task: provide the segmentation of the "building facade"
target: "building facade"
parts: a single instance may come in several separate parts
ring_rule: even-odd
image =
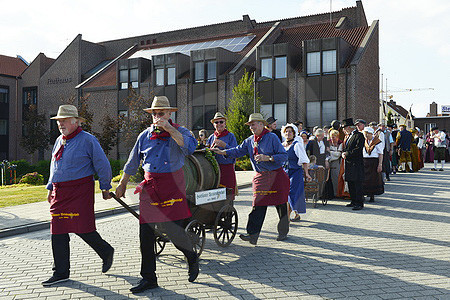
[[[444,130],[444,129],[448,132],[450,129],[450,114],[443,111],[443,114],[438,114],[438,104],[433,101],[430,105],[430,111],[426,117],[418,118],[414,119],[416,125],[419,129],[424,131],[425,134],[429,133],[433,127],[437,126],[440,130]]]
[[[211,130],[212,126],[209,121],[216,111],[225,112],[234,87],[246,70],[255,74],[255,85],[261,99],[261,111],[267,116],[273,116],[279,120],[279,125],[300,120],[308,127],[328,125],[332,120],[350,117],[379,120],[379,21],[368,24],[361,1],[356,1],[356,6],[329,13],[259,23],[245,15],[242,20],[96,43],[85,41],[79,34],[56,59],[50,59],[41,53],[22,74],[20,89],[22,96],[29,92],[35,93],[38,110],[50,117],[56,114],[59,105],[70,101],[77,105],[81,99],[86,99],[94,114],[93,131],[100,131],[99,121],[105,115],[128,114],[124,101],[132,91],[150,99],[155,95],[164,95],[179,109],[175,116],[176,122],[182,124],[195,132],[203,128]],[[126,158],[129,149],[119,146],[110,154],[114,158]],[[25,155],[18,146],[10,146],[10,159],[17,159]],[[57,126],[49,121],[49,127],[54,133]],[[42,155],[49,159],[49,149]],[[27,108],[19,105],[19,111]]]

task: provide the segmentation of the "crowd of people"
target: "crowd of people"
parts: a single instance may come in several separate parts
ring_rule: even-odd
[[[283,241],[288,237],[290,221],[297,222],[306,211],[304,183],[313,180],[312,174],[319,168],[327,169],[326,183],[319,196],[328,198],[340,197],[350,199],[348,206],[355,210],[363,209],[366,195],[372,203],[375,196],[383,193],[385,180],[390,180],[389,175],[396,172],[417,172],[427,158],[434,161],[434,169],[443,171],[448,145],[448,136],[435,127],[425,140],[419,130],[408,131],[403,124],[398,131],[395,126],[372,122],[367,125],[364,120],[345,119],[342,123],[336,120],[323,128],[315,127],[310,133],[301,122],[284,124],[279,131],[275,118],[266,119],[259,113],[251,114],[247,122],[252,134],[240,144],[226,126],[227,118],[218,111],[210,121],[214,127],[214,133],[209,136],[206,130],[200,130],[198,142],[189,130],[170,119],[171,114],[176,110],[165,96],[157,96],[145,111],[152,115],[154,124],[140,133],[124,167],[122,177],[115,191],[117,197],[124,197],[130,177],[134,175],[141,164],[145,172],[145,179],[136,187],[135,194],[139,194],[139,240],[141,255],[141,280],[129,290],[134,294],[158,287],[156,272],[156,258],[154,244],[156,236],[156,227],[163,230],[176,247],[185,255],[188,266],[188,282],[196,281],[199,271],[198,256],[183,226],[184,222],[192,216],[187,200],[183,168],[185,156],[192,154],[197,147],[208,147],[214,152],[221,172],[220,185],[236,191],[235,159],[247,155],[255,172],[252,182],[253,200],[246,228],[246,233],[240,234],[241,239],[256,245],[261,232],[268,206],[275,206],[279,217],[277,241]],[[102,258],[102,272],[108,272],[113,262],[114,248],[96,232],[94,208],[94,174],[98,176],[104,200],[111,198],[111,167],[97,139],[92,135],[82,130],[81,124],[84,120],[74,105],[62,105],[54,118],[61,133],[53,147],[49,181],[47,185],[51,217],[51,242],[54,261],[53,275],[41,284],[48,286],[68,280],[70,273],[70,260],[69,233],[76,233]]]

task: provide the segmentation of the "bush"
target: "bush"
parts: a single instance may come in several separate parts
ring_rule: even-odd
[[[238,171],[249,171],[253,170],[249,157],[246,154],[246,156],[239,158],[236,161],[235,169]]]
[[[38,161],[36,165],[31,166],[32,170],[31,172],[36,172],[43,175],[44,179],[44,182],[48,182],[48,181],[50,174],[50,167],[51,161],[49,160],[40,160],[42,161]]]
[[[114,160],[110,159],[109,161],[111,166],[112,172],[112,176],[114,177],[120,174],[121,174],[121,169],[123,168],[124,162],[120,160]]]
[[[44,181],[44,176],[36,172],[32,172],[34,173],[29,173],[23,176],[20,181],[19,183],[22,184],[41,185],[43,185]]]
[[[144,178],[144,171],[141,165],[135,175],[131,176],[129,181],[131,182],[140,183]],[[112,178],[112,182],[119,182],[122,177],[123,173],[123,170],[120,170],[120,174]]]

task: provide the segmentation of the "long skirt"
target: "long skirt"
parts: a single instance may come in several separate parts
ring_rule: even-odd
[[[345,167],[345,161],[343,160],[341,160],[339,175],[338,182],[337,197],[342,198],[350,198],[350,195],[347,188],[347,192],[345,188],[345,187],[347,184],[344,179]]]
[[[334,195],[338,195],[338,186],[340,169],[340,165],[341,159],[337,159],[330,162],[330,178],[332,182]]]
[[[306,204],[304,186],[303,171],[301,167],[297,169],[289,169],[288,174],[290,181],[290,189],[288,199],[288,201],[292,210],[298,213],[306,213]]]
[[[411,159],[414,173],[415,172],[416,172],[420,169],[419,164],[419,153],[418,148],[416,144],[412,143],[411,146]]]
[[[398,166],[398,162],[397,147],[394,147],[392,157],[391,156],[392,167],[396,167]]]
[[[384,184],[382,178],[382,174],[377,172],[378,162],[378,158],[364,158],[364,176],[365,174],[363,185],[363,194],[372,196],[373,195],[380,195],[384,193]]]
[[[425,162],[430,163],[434,162],[434,152],[433,145],[427,144],[425,160]]]

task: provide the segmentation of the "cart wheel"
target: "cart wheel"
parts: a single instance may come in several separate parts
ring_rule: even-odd
[[[205,229],[203,225],[203,224],[196,220],[192,220],[186,227],[185,230],[188,236],[192,242],[194,249],[198,256],[200,256],[203,250],[205,242]]]
[[[230,205],[224,205],[217,215],[214,226],[214,237],[215,241],[218,246],[225,247],[229,245],[233,240],[236,234],[238,226],[238,218],[236,209]]]
[[[327,205],[327,201],[329,200],[326,199],[322,199],[322,202],[323,206]]]
[[[159,235],[157,235],[155,236],[154,251],[156,256],[157,256],[162,252],[165,247],[167,240],[168,239],[164,237]]]

